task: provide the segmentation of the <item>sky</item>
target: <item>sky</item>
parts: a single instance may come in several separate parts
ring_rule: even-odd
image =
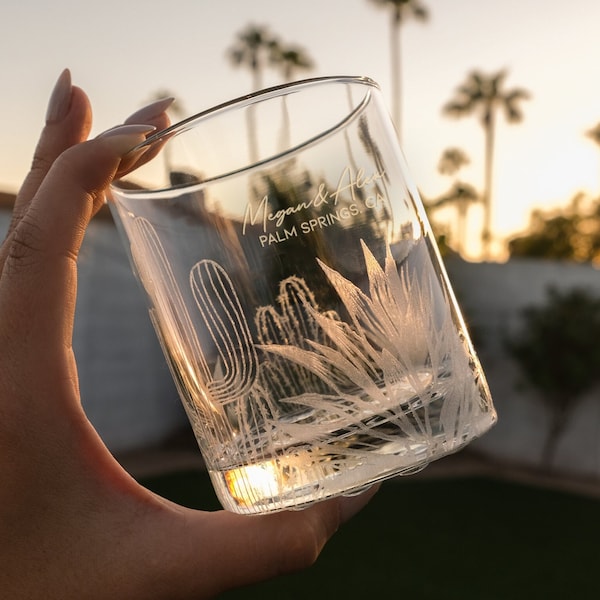
[[[251,91],[251,76],[247,70],[233,68],[225,55],[237,33],[250,23],[268,27],[286,43],[301,45],[315,61],[315,69],[297,76],[366,75],[378,82],[391,109],[391,86],[388,13],[368,0],[172,0],[168,1],[87,0],[22,0],[4,4],[0,9],[0,71],[2,79],[0,102],[0,191],[16,192],[28,169],[52,87],[63,68],[70,67],[74,83],[87,91],[94,109],[94,135],[118,123],[165,89],[175,96],[189,115]],[[431,15],[427,23],[407,21],[402,29],[403,148],[413,177],[425,197],[434,198],[449,189],[453,179],[439,175],[437,165],[445,147],[463,148],[472,162],[460,172],[460,179],[482,188],[484,135],[477,118],[450,119],[442,114],[442,106],[453,97],[456,88],[474,68],[488,74],[507,69],[506,88],[524,87],[532,96],[522,104],[524,122],[511,126],[499,117],[495,160],[493,225],[498,259],[502,257],[502,241],[527,227],[531,209],[566,205],[578,191],[595,196],[600,193],[600,148],[584,135],[600,121],[600,2],[596,0],[433,0],[422,0]],[[477,209],[472,209],[468,253],[477,258]],[[274,71],[265,73],[265,86],[282,81]],[[452,222],[453,214],[449,209],[438,217]]]

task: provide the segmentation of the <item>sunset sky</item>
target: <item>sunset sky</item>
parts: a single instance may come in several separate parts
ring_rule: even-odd
[[[165,88],[175,95],[189,114],[251,91],[250,73],[230,66],[225,54],[237,32],[250,23],[267,26],[285,42],[303,46],[315,61],[315,69],[298,77],[329,75],[367,75],[379,82],[391,108],[388,14],[367,0],[226,0],[116,1],[55,0],[50,5],[40,0],[22,0],[0,8],[3,31],[0,41],[0,63],[3,80],[1,104],[0,191],[15,192],[26,172],[45,112],[48,96],[61,69],[70,67],[74,82],[88,91],[94,107],[94,135],[117,123]],[[474,116],[452,121],[440,110],[473,68],[487,73],[508,69],[507,88],[522,87],[530,91],[531,99],[523,103],[524,123],[508,126],[500,116],[498,125],[494,197],[494,231],[499,240],[526,227],[531,208],[566,204],[578,190],[595,195],[600,194],[600,149],[584,133],[600,121],[600,57],[598,31],[600,4],[597,0],[503,0],[422,0],[431,13],[427,24],[411,21],[403,27],[403,147],[414,178],[426,197],[435,197],[449,188],[452,181],[437,174],[437,164],[444,148],[457,145],[469,155],[472,163],[460,173],[462,179],[480,188],[483,180],[483,131]],[[265,85],[281,82],[276,72],[265,73]]]

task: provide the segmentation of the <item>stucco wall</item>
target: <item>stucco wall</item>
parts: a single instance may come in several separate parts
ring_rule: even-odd
[[[79,262],[78,300],[74,333],[74,349],[77,356],[83,405],[90,419],[111,450],[118,452],[160,442],[182,426],[188,423],[148,315],[146,303],[140,286],[134,278],[123,245],[113,224],[106,221],[100,221],[91,225],[86,235]]]
[[[521,324],[519,313],[524,307],[545,302],[547,286],[552,285],[563,290],[580,286],[600,295],[600,271],[590,266],[539,260],[517,259],[504,264],[486,263],[468,263],[455,259],[447,261],[447,270],[467,319],[473,328],[476,347],[487,376],[499,417],[499,421],[493,430],[476,443],[478,448],[497,457],[532,465],[540,464],[542,447],[549,426],[549,413],[535,391],[527,387],[518,366],[509,358],[504,347],[505,341]],[[574,412],[557,447],[555,467],[588,475],[600,475],[600,390],[595,390],[582,399]]]

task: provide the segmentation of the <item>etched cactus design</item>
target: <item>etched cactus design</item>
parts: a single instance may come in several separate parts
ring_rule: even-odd
[[[257,375],[258,367],[258,359],[249,328],[233,283],[224,269],[213,260],[202,260],[195,264],[190,273],[190,283],[195,301],[219,356],[217,366],[220,372],[212,374],[207,383],[209,391],[218,401],[225,402],[239,399],[251,388]]]
[[[142,283],[151,297],[160,316],[162,338],[168,335],[167,345],[171,354],[193,357],[193,364],[201,380],[207,387],[216,402],[226,402],[239,397],[248,391],[256,377],[258,361],[249,329],[243,311],[231,280],[223,268],[214,261],[202,260],[195,264],[190,273],[190,285],[198,308],[218,352],[217,371],[211,372],[205,355],[163,246],[152,224],[142,216],[134,219],[132,237],[135,241],[132,253]]]
[[[364,290],[318,259],[317,263],[345,309],[345,322],[335,310],[322,311],[304,280],[294,275],[281,281],[275,303],[255,309],[256,340],[254,340],[233,282],[223,267],[213,260],[199,260],[189,272],[189,284],[201,321],[190,316],[163,247],[151,223],[139,217],[134,221],[134,255],[140,276],[160,317],[154,320],[183,395],[193,407],[190,416],[201,432],[206,461],[220,460],[240,464],[303,451],[317,440],[321,452],[331,456],[330,465],[335,465],[340,452],[358,456],[403,439],[451,450],[481,413],[491,409],[478,388],[477,370],[455,324],[442,286],[430,267],[424,242],[415,242],[410,254],[414,264],[406,260],[398,267],[389,246],[382,266],[367,246],[361,241],[367,277]]]
[[[206,381],[210,379],[210,371],[190,315],[163,245],[153,225],[145,217],[135,217],[129,234],[131,241],[131,254],[141,283],[152,300],[152,306],[148,312],[187,414],[199,438],[210,440],[214,443],[221,444],[230,439],[230,426],[226,415],[221,406],[205,393]]]
[[[291,347],[308,348],[309,340],[325,342],[324,335],[313,315],[319,310],[314,296],[304,281],[297,277],[293,276],[285,279],[280,283],[277,307],[270,305],[261,307],[256,311],[255,320],[258,342],[262,345],[285,345]],[[304,394],[310,393],[325,394],[333,392],[322,380],[315,376],[313,372],[280,356],[273,355],[263,363],[261,370],[261,381],[264,387],[272,390],[273,398],[278,401],[283,413],[297,412],[299,408],[296,399]]]

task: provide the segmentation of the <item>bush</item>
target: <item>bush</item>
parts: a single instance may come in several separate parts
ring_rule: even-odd
[[[600,298],[583,289],[575,288],[562,292],[552,287],[547,290],[547,299],[545,305],[528,307],[522,311],[523,327],[519,334],[508,340],[507,347],[510,354],[520,365],[524,379],[539,392],[542,399],[550,411],[551,419],[550,427],[542,455],[544,463],[549,466],[553,460],[557,442],[567,425],[569,416],[580,399],[600,381]]]

